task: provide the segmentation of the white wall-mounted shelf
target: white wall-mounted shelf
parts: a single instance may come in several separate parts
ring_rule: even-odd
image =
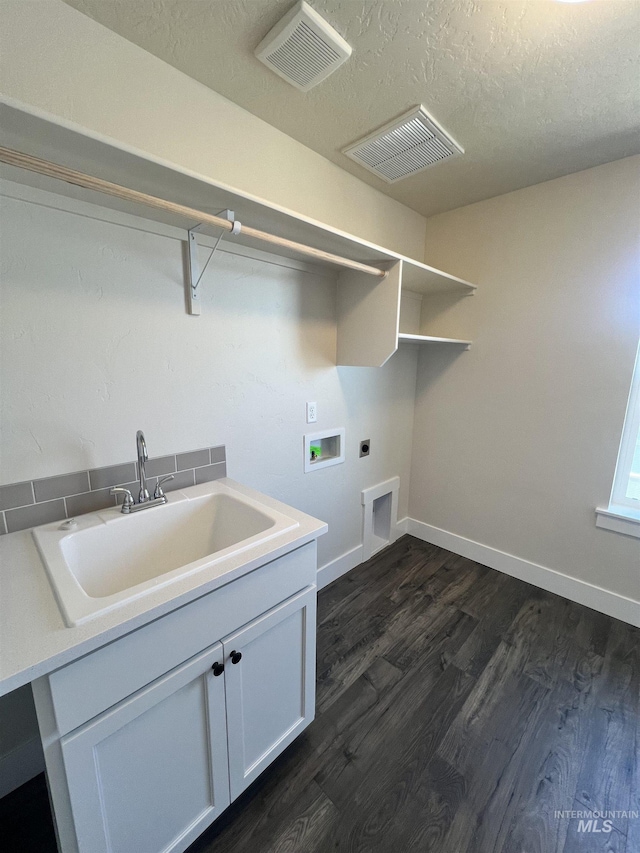
[[[400,302],[403,289],[425,296],[446,293],[463,296],[474,293],[475,285],[457,277],[243,192],[228,187],[169,163],[122,147],[112,140],[94,137],[6,104],[0,104],[0,144],[4,146],[123,186],[214,215],[225,209],[234,210],[236,219],[254,228],[345,258],[388,270],[389,274],[382,279],[356,271],[346,270],[329,261],[314,260],[314,264],[337,272],[338,295],[337,304],[337,364],[348,366],[381,366],[398,349]],[[12,166],[1,166],[0,175],[5,179],[183,229],[187,241],[187,230],[195,224],[166,211],[153,209],[137,203],[115,198]],[[224,239],[250,250],[265,252],[265,244],[242,232]],[[288,247],[268,246],[271,254],[297,259],[300,255]]]
[[[399,333],[398,338],[398,343],[403,343],[420,345],[433,344],[442,344],[463,346],[467,348],[471,345],[471,341],[461,339],[441,337]]]

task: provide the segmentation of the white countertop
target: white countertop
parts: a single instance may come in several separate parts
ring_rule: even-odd
[[[30,530],[0,536],[0,696],[60,667],[229,582],[282,555],[315,539],[327,532],[327,524],[230,479],[216,481],[297,521],[299,526],[225,560],[223,574],[218,565],[175,581],[119,608],[75,627],[66,626]]]

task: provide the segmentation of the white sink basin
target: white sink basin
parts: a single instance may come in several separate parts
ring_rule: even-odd
[[[169,493],[167,504],[125,516],[116,508],[80,516],[74,529],[62,529],[59,522],[35,528],[33,535],[68,626],[75,626],[189,575],[228,561],[244,551],[298,526],[298,522],[221,483],[217,482]]]

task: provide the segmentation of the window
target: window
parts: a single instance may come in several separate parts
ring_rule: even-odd
[[[608,509],[597,509],[597,526],[640,537],[640,347],[639,345],[627,409],[610,502]]]

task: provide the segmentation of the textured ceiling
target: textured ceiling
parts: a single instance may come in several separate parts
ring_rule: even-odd
[[[581,4],[540,0],[496,2],[461,0],[311,0],[310,4],[354,47],[352,57],[337,72],[305,95],[287,84],[254,58],[253,50],[268,31],[293,4],[293,0],[66,0],[67,3],[270,123],[378,189],[423,214],[429,215],[640,152],[640,0],[598,0]],[[465,149],[465,156],[388,186],[339,152],[343,147],[421,102]]]

